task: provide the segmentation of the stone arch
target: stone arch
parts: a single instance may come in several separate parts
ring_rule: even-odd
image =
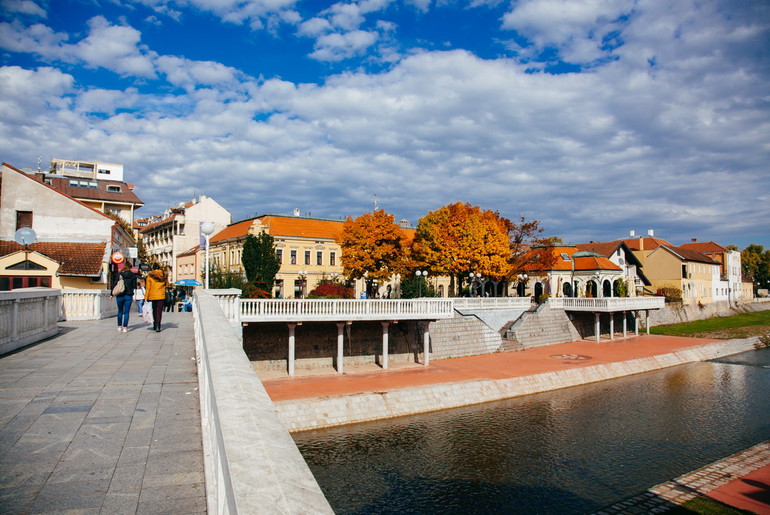
[[[612,297],[613,295],[612,296],[613,291],[612,284],[608,279],[605,279],[602,284],[603,284],[603,288],[602,295],[604,297]]]
[[[585,296],[589,298],[596,298],[598,295],[598,285],[595,279],[590,279],[586,281],[585,290]]]
[[[542,283],[538,281],[538,282],[535,283],[534,288],[534,297],[536,302],[539,302],[539,300],[544,291],[544,287]]]
[[[568,282],[564,282],[562,286],[562,293],[564,297],[572,297],[573,295],[573,289],[572,285]]]

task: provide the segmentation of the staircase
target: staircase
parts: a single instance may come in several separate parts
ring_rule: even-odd
[[[504,342],[500,350],[507,350],[506,346],[511,350],[576,341],[582,339],[564,310],[556,309],[549,309],[547,302],[534,309],[527,311],[517,320],[508,324],[500,331]]]

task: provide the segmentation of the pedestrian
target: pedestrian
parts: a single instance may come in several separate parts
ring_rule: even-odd
[[[154,264],[145,281],[146,287],[145,300],[152,302],[153,316],[153,329],[157,332],[161,332],[161,326],[162,314],[164,307],[166,296],[166,290],[168,282],[166,274],[158,264]]]
[[[112,286],[110,298],[116,300],[118,310],[117,317],[117,328],[118,332],[128,332],[127,326],[129,319],[130,308],[137,283],[137,275],[129,269],[125,268],[115,276]],[[116,293],[115,286],[122,280],[124,286],[121,292]]]
[[[175,302],[175,293],[173,287],[166,287],[165,301],[164,310],[168,312],[173,311],[173,306]]]
[[[145,294],[144,279],[139,278],[138,282],[137,287],[134,292],[134,299],[137,303],[138,313],[141,315],[143,307],[145,300]]]

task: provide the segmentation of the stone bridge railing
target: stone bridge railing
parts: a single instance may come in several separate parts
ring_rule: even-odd
[[[30,344],[58,334],[59,305],[61,294],[61,290],[46,288],[27,288],[6,292],[0,292],[0,354],[4,354]]]
[[[299,513],[332,514],[333,512],[288,431],[279,419],[272,402],[254,371],[243,349],[242,339],[237,335],[222,308],[222,297],[231,297],[227,294],[214,296],[211,291],[199,290],[193,293],[193,310],[203,436],[208,512],[213,514],[258,513]]]
[[[552,297],[548,299],[548,305],[553,309],[563,309],[569,311],[610,312],[643,310],[662,309],[665,304],[665,297],[614,297],[586,298],[564,297]]]
[[[323,299],[241,299],[240,318],[241,322],[264,322],[268,321],[285,322],[328,321],[401,320],[434,320],[454,317],[454,299],[422,299],[373,299],[369,300]]]
[[[117,305],[115,301],[110,299],[110,293],[108,290],[96,289],[62,289],[61,318],[68,321],[83,320],[97,320],[111,317],[117,315]]]

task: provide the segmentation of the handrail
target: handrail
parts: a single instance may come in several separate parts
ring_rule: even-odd
[[[665,298],[661,296],[654,297],[610,297],[588,298],[562,297],[550,297],[547,302],[552,309],[561,309],[575,311],[621,311],[645,309],[662,309],[665,304]]]
[[[454,314],[454,299],[375,299],[371,300],[351,299],[241,299],[241,321],[321,321],[344,320],[416,320],[452,318]]]

